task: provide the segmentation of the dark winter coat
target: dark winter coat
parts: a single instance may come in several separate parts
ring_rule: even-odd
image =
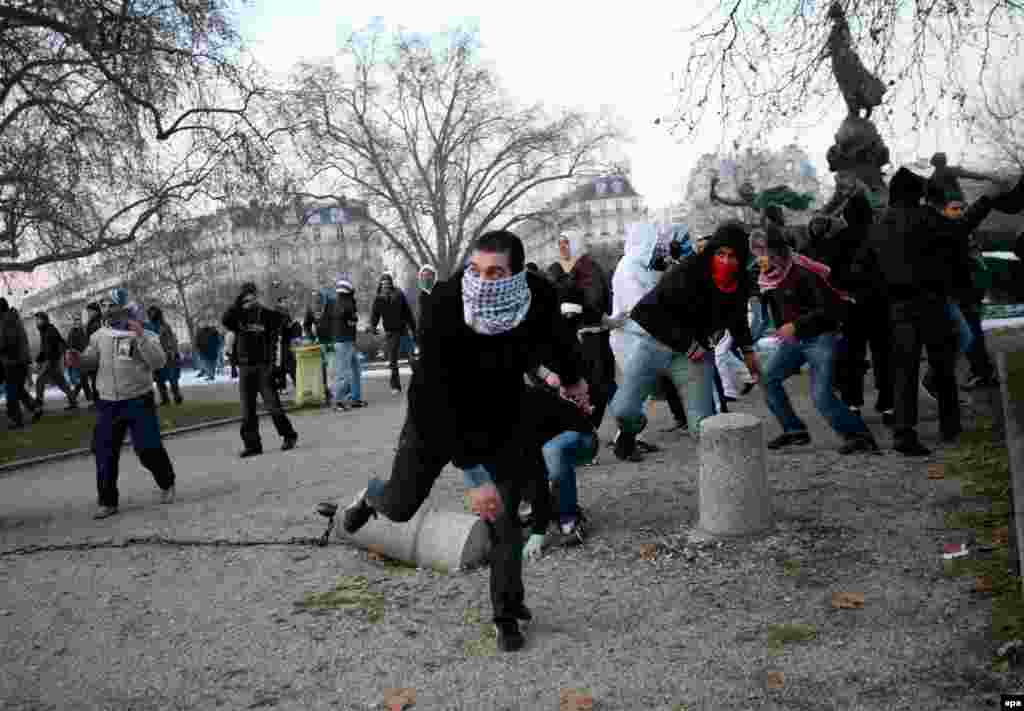
[[[320,319],[319,331],[321,339],[327,342],[350,342],[356,340],[356,329],[358,321],[357,305],[353,294],[338,293],[335,301],[327,304]]]
[[[383,322],[384,331],[388,333],[410,331],[408,332],[416,334],[416,323],[410,306],[404,294],[396,288],[392,288],[390,296],[385,296],[378,288],[378,293],[372,305],[371,322],[371,328],[376,329],[379,323]]]
[[[799,339],[814,338],[825,333],[836,331],[846,316],[846,309],[844,304],[821,276],[794,263],[788,275],[777,288],[762,292],[762,298],[769,306],[769,311],[774,323],[780,325],[793,322],[795,329],[795,337]]]
[[[575,384],[581,377],[582,363],[577,350],[575,334],[567,327],[559,311],[557,297],[551,284],[543,276],[527,275],[532,301],[525,320],[509,332],[491,336],[478,334],[465,325],[462,294],[462,271],[448,280],[438,283],[424,306],[419,344],[421,353],[414,367],[409,390],[409,417],[417,431],[436,451],[449,453],[457,467],[487,461],[510,442],[526,441],[528,434],[521,430],[531,422],[527,407],[525,374],[543,365],[558,374],[565,384]]]
[[[659,341],[678,352],[687,353],[694,342],[709,351],[712,347],[712,337],[728,328],[736,346],[742,349],[751,347],[752,339],[748,319],[749,282],[742,267],[749,259],[749,248],[746,232],[738,226],[730,225],[718,229],[701,253],[692,255],[670,269],[657,284],[631,311],[631,318]],[[737,273],[738,287],[732,294],[721,292],[712,281],[710,261],[716,250],[723,246],[732,247],[736,252],[741,267]]]
[[[610,281],[608,276],[596,261],[591,258],[589,254],[584,254],[578,258],[570,272],[566,272],[560,263],[556,261],[549,266],[546,274],[555,286],[560,302],[565,302],[567,297],[574,289],[582,293],[583,319],[583,326],[600,325],[602,315],[611,314]]]
[[[36,358],[36,362],[41,364],[47,362],[52,363],[60,361],[68,346],[56,327],[51,323],[46,323],[39,329],[40,335],[40,347],[39,352]]]
[[[84,326],[75,326],[70,329],[68,333],[67,340],[69,348],[82,354],[88,345],[89,337]]]
[[[0,314],[0,359],[5,367],[27,365],[31,362],[31,357],[29,343],[26,331],[19,313],[14,309],[10,309]]]
[[[252,365],[265,365],[278,366],[282,364],[283,348],[288,347],[281,342],[287,318],[283,313],[260,305],[253,309],[244,309],[238,301],[224,315],[222,322],[224,327],[236,334],[234,349],[236,363],[241,366]]]

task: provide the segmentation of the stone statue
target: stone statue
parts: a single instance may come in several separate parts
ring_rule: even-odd
[[[960,183],[961,179],[992,182],[1003,186],[1004,181],[996,176],[967,170],[957,165],[948,165],[948,160],[945,152],[938,152],[933,155],[930,162],[934,169],[932,174],[929,178],[929,188],[942,193],[946,201],[966,202]]]
[[[850,116],[859,117],[862,109],[866,112],[864,118],[869,120],[873,108],[880,105],[886,89],[885,84],[867,69],[852,46],[852,36],[843,10],[839,2],[833,2],[827,15],[834,24],[827,41],[827,51],[831,58],[832,70],[847,106]]]
[[[847,106],[848,113],[835,136],[835,142],[826,153],[830,171],[836,173],[836,191],[822,211],[828,214],[838,212],[852,193],[863,190],[874,207],[880,207],[885,204],[886,194],[881,168],[890,161],[889,151],[876,127],[870,119],[872,109],[881,104],[887,86],[864,66],[852,45],[852,37],[843,9],[837,1],[831,5],[828,15],[833,24],[827,43],[826,51],[831,57],[833,74]]]

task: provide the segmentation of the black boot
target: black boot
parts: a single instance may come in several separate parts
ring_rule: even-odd
[[[183,397],[182,397],[179,385],[177,382],[172,382],[170,386],[173,397],[175,403],[179,405],[183,402]]]
[[[161,400],[161,405],[166,405],[170,404],[170,400],[166,383],[159,383],[158,388]]]

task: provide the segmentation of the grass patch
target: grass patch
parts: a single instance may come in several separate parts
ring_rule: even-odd
[[[783,562],[782,566],[784,575],[791,577],[798,577],[801,571],[802,565],[799,560],[789,559]]]
[[[497,653],[496,631],[491,623],[483,621],[483,616],[478,608],[468,608],[463,615],[463,621],[470,626],[477,627],[479,631],[479,637],[465,641],[463,645],[463,651],[468,656],[491,656]]]
[[[304,610],[319,609],[337,609],[362,610],[366,612],[368,621],[375,623],[383,619],[385,598],[383,594],[370,590],[368,581],[364,576],[345,577],[341,578],[333,590],[321,593],[307,593],[303,600],[295,603],[296,607]]]
[[[770,650],[776,652],[782,651],[784,645],[799,642],[804,642],[812,640],[817,637],[817,631],[815,627],[811,625],[801,624],[784,624],[780,625],[768,625],[768,645]]]
[[[985,421],[975,431],[964,433],[958,447],[947,452],[945,459],[947,476],[952,475],[962,480],[964,494],[988,497],[991,502],[988,511],[946,513],[945,524],[949,528],[974,530],[976,540],[996,546],[991,555],[982,559],[962,558],[944,561],[946,574],[953,576],[988,577],[992,584],[992,620],[991,637],[998,642],[1024,638],[1024,600],[1021,596],[1021,578],[1010,573],[1011,559],[1008,545],[994,542],[993,529],[1010,525],[1010,474],[1007,448],[1001,443],[993,442],[992,423]],[[1024,358],[1011,358],[1010,379],[1012,398],[1024,398]],[[994,659],[993,666],[994,671],[1007,671],[1005,660]]]

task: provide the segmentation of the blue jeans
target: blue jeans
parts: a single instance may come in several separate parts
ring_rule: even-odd
[[[761,298],[751,300],[751,327],[752,343],[756,344],[766,333],[770,324],[770,320],[767,316],[766,311],[766,304]]]
[[[80,368],[67,368],[67,380],[71,386],[79,386],[81,382],[81,372]]]
[[[807,427],[794,411],[790,400],[783,386],[784,380],[799,373],[804,363],[809,364],[813,400],[817,410],[841,436],[870,432],[860,416],[850,411],[835,395],[832,388],[834,355],[837,337],[834,332],[795,342],[782,342],[770,358],[764,370],[764,388],[767,405],[780,422],[785,433],[806,432]]]
[[[159,421],[152,395],[120,401],[97,400],[97,415],[93,441],[97,472],[97,482],[99,505],[117,507],[119,502],[117,484],[119,472],[120,451],[126,434],[130,431],[133,446],[142,465],[152,473],[157,484],[161,489],[166,490],[175,483],[174,469],[162,444]]]
[[[575,520],[578,501],[578,495],[576,475],[576,466],[582,454],[592,453],[595,443],[594,434],[571,431],[566,431],[549,440],[542,448],[542,453],[546,466],[549,481],[558,485],[558,507],[559,523],[563,524]]]
[[[336,376],[335,389],[335,401],[340,401],[347,396],[353,401],[361,400],[361,372],[359,360],[354,341],[336,341],[334,345],[334,359]]]
[[[610,408],[622,431],[631,434],[640,433],[646,426],[646,418],[643,412],[644,402],[655,392],[658,373],[668,371],[675,387],[686,396],[687,418],[691,432],[699,434],[701,421],[715,413],[714,356],[711,350],[702,362],[693,363],[683,354],[675,353],[652,338],[624,331],[624,358],[622,382],[617,389]]]
[[[975,335],[958,304],[951,302],[947,304],[947,313],[956,326],[958,337],[959,352],[965,354],[969,352],[975,339]]]

